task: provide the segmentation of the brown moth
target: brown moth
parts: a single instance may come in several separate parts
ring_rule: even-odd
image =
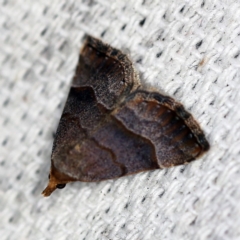
[[[209,145],[200,127],[191,114],[186,111],[182,105],[170,97],[154,92],[144,90],[141,86],[132,64],[128,57],[120,51],[90,36],[86,36],[85,42],[81,51],[78,64],[68,97],[59,124],[53,146],[51,161],[51,167],[48,186],[43,192],[43,196],[48,196],[57,188],[64,188],[66,183],[76,181],[93,182],[116,178],[143,171],[165,168],[188,163],[195,159],[209,149]]]

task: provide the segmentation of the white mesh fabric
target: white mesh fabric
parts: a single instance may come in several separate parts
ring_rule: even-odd
[[[240,1],[184,1],[180,0],[168,1],[105,0],[93,1],[42,0],[36,1],[6,0],[0,2],[0,130],[0,239],[71,239],[100,240],[191,239],[237,239],[240,235],[240,109]],[[80,183],[68,184],[64,190],[55,191],[49,198],[44,198],[40,195],[47,183],[53,138],[67,95],[77,62],[82,36],[86,33],[98,37],[129,54],[139,72],[142,83],[164,92],[182,102],[199,122],[211,144],[211,150],[200,159],[186,166],[181,166],[165,170],[159,170],[99,183]]]

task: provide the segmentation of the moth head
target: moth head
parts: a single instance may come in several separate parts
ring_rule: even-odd
[[[57,189],[63,189],[66,185],[67,183],[71,181],[71,179],[66,177],[64,174],[62,174],[59,172],[53,167],[52,166],[49,176],[49,181],[47,186],[42,193],[42,195],[46,197],[51,195],[53,191],[55,191]]]

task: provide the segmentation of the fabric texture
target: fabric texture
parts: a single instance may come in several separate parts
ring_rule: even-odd
[[[98,240],[193,239],[240,239],[240,106],[240,2],[228,0],[223,1],[143,0],[114,1],[100,0],[60,0],[47,1],[15,0],[2,0],[0,4],[0,122],[0,239],[73,239]],[[210,151],[201,158],[188,165],[162,170],[158,170],[98,183],[84,183],[78,182],[67,185],[65,189],[56,191],[48,198],[42,198],[41,193],[47,184],[53,138],[63,108],[78,59],[83,37],[85,33],[95,36],[128,54],[132,60],[143,84],[163,92],[181,102],[195,117],[206,134],[211,146]]]

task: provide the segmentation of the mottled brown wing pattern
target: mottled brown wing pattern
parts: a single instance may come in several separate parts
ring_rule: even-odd
[[[98,103],[102,104],[108,109],[113,109],[116,105],[123,97],[127,95],[139,85],[139,82],[134,71],[132,64],[128,57],[120,52],[120,51],[105,44],[100,41],[87,35],[85,43],[80,54],[79,60],[75,75],[73,79],[73,86],[81,87],[84,86],[88,86],[93,88],[95,92],[97,99]]]
[[[195,159],[208,149],[209,145],[197,123],[189,113],[184,109],[182,105],[174,101],[172,98],[164,96],[158,93],[153,93],[145,91],[135,91],[121,107],[115,110],[112,114],[118,120],[130,131],[149,140],[154,147],[158,165],[161,168],[165,168],[190,162]]]
[[[82,181],[90,182],[116,178],[130,174],[160,168],[164,168],[187,163],[198,157],[210,147],[199,125],[180,103],[171,98],[155,92],[150,92],[139,88],[140,84],[131,62],[126,55],[95,38],[87,36],[83,47],[81,51],[79,61],[69,94],[57,131],[53,146],[49,184],[43,192],[43,196],[48,196],[57,188],[63,188],[67,182]]]

